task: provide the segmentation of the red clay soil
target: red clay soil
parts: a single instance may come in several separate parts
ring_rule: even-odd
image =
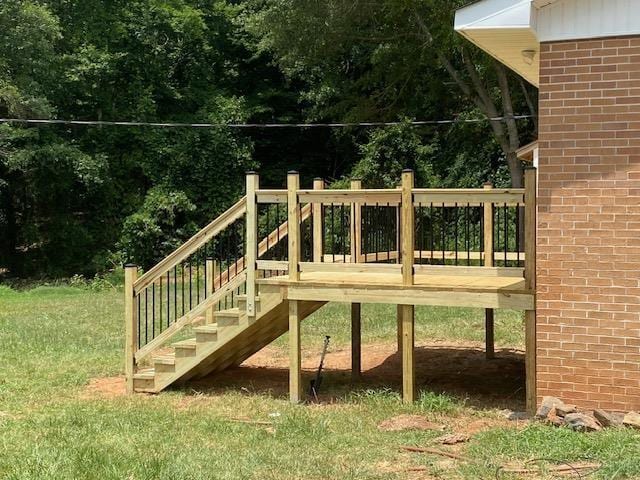
[[[467,399],[467,404],[481,408],[507,408],[513,410],[525,410],[524,384],[525,376],[523,351],[513,350],[497,350],[495,360],[486,360],[483,350],[475,343],[451,345],[440,343],[418,344],[415,352],[417,384],[419,388],[441,393],[446,393]],[[326,393],[319,399],[324,402],[331,402],[354,388],[380,388],[387,387],[400,391],[402,375],[401,358],[394,344],[363,345],[362,358],[363,376],[354,386],[351,377],[351,357],[349,349],[330,349],[325,360],[323,388]],[[211,391],[230,388],[241,388],[254,392],[285,398],[288,394],[288,359],[284,351],[268,346],[239,366],[200,380],[189,382],[188,386],[199,391]],[[304,385],[313,377],[319,361],[319,352],[303,352]]]
[[[441,393],[446,393],[467,399],[467,404],[481,408],[507,408],[513,410],[524,410],[524,353],[516,350],[497,350],[495,360],[486,360],[483,350],[473,343],[452,345],[440,343],[418,344],[415,351],[417,384],[419,388]],[[323,391],[319,401],[333,403],[346,393],[354,389],[379,388],[387,387],[399,391],[401,387],[401,359],[394,344],[363,345],[362,358],[363,376],[354,384],[351,379],[351,358],[349,348],[330,349],[325,360]],[[240,366],[231,368],[224,372],[186,383],[185,388],[202,392],[213,393],[230,389],[235,389],[284,398],[288,396],[288,360],[286,351],[272,347],[267,347],[250,358]],[[117,397],[125,394],[125,383],[122,377],[92,379],[83,393],[83,397]],[[304,385],[314,376],[319,360],[319,352],[305,351],[303,357]]]

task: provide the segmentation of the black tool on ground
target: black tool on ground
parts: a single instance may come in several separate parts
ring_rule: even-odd
[[[326,336],[324,342],[323,348],[320,361],[316,375],[315,379],[312,379],[310,383],[310,394],[317,402],[318,398],[317,396],[322,382],[322,371],[325,358],[329,344],[330,340],[330,336]]]

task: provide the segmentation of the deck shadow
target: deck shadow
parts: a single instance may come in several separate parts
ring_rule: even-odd
[[[415,351],[417,383],[419,390],[447,394],[464,400],[466,405],[482,409],[502,408],[520,411],[525,409],[525,369],[523,352],[509,349],[498,349],[494,360],[487,360],[483,350],[476,347],[464,346],[429,345],[416,347]],[[401,357],[391,345],[363,347],[363,373],[359,381],[351,382],[350,357],[348,349],[328,354],[324,372],[323,391],[319,400],[328,403],[341,403],[350,392],[361,390],[389,388],[399,392],[401,388]],[[266,352],[253,357],[243,365],[187,383],[182,388],[186,390],[213,395],[226,391],[233,390],[276,398],[288,398],[288,371],[286,357],[272,358]],[[307,386],[315,374],[314,367],[318,362],[317,356],[306,355],[303,364],[303,384]]]

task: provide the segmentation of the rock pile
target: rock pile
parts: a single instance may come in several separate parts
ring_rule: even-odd
[[[624,426],[632,428],[640,429],[640,414],[635,412],[630,412],[626,414],[614,413],[601,410],[596,410],[591,413],[585,412],[580,412],[576,405],[567,405],[559,399],[555,397],[548,396],[543,398],[542,402],[536,413],[535,419],[547,422],[557,426],[565,426],[575,431],[584,432],[591,432],[603,430],[603,428]]]

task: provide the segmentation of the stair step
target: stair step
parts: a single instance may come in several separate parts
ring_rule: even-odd
[[[239,324],[239,319],[241,315],[239,308],[233,308],[227,310],[219,311],[215,312],[214,317],[219,328],[220,327],[235,326]]]
[[[173,354],[167,354],[154,356],[153,359],[154,364],[169,365],[175,365],[175,354],[171,353]]]
[[[213,342],[217,341],[218,335],[218,329],[217,325],[213,324],[214,325],[205,325],[193,328],[196,335],[196,339],[197,343]]]
[[[191,325],[194,326],[198,326],[205,325],[206,323],[206,317],[204,316],[198,316],[191,321]]]
[[[133,375],[134,380],[143,380],[154,379],[155,377],[155,370],[153,369],[148,369],[141,371],[137,372]]]
[[[155,392],[155,369],[148,369],[134,373],[133,377],[134,391],[141,392]]]
[[[196,354],[197,343],[195,338],[190,339],[178,342],[172,344],[172,346],[175,350],[175,357],[177,358],[194,357]]]
[[[241,302],[246,303],[247,299],[247,295],[245,294],[236,295],[239,302]],[[258,296],[255,297],[255,302],[258,303],[260,302],[260,297]]]

